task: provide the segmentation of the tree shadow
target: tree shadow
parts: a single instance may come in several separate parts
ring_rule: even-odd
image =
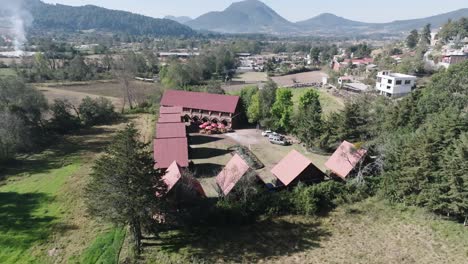
[[[200,145],[218,141],[221,140],[222,140],[222,138],[210,136],[200,135],[190,135],[189,139],[190,143],[190,145]]]
[[[207,159],[225,155],[232,152],[232,150],[221,149],[211,148],[201,147],[203,148],[191,148],[190,154],[190,158],[193,159]]]
[[[219,172],[223,169],[224,166],[218,164],[210,163],[202,163],[198,164],[193,164],[193,169],[194,175],[197,175],[197,178],[207,178],[217,176]]]
[[[280,219],[261,221],[255,224],[245,226],[198,228],[190,230],[182,230],[169,232],[158,241],[145,241],[145,247],[157,247],[161,250],[170,253],[177,253],[182,250],[211,263],[222,261],[229,263],[252,263],[269,258],[283,256],[310,249],[320,247],[320,242],[326,237],[330,236],[330,233],[322,228],[316,221],[293,222]]]
[[[51,231],[53,226],[53,221],[57,218],[50,216],[45,216],[43,212],[38,212],[38,211],[43,203],[49,203],[53,201],[53,198],[43,193],[28,193],[22,194],[14,192],[8,192],[4,193],[0,193],[0,234],[3,234],[3,238],[0,241],[0,247],[10,247],[24,249],[29,248],[31,244],[41,240],[46,240]]]

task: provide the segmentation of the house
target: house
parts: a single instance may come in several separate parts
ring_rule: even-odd
[[[280,182],[276,185],[281,185],[288,186],[297,184],[298,182],[313,183],[321,181],[324,177],[324,173],[319,169],[307,158],[294,149],[289,154],[278,163],[271,171],[277,178]]]
[[[416,83],[417,77],[415,76],[398,73],[394,73],[390,71],[382,71],[377,74],[376,88],[380,93],[381,95],[385,95],[389,97],[396,98],[404,96],[408,94],[416,87]]]
[[[156,133],[155,138],[161,139],[166,138],[184,138],[187,136],[186,127],[184,123],[157,123],[156,128]]]
[[[447,55],[443,56],[441,62],[438,64],[446,68],[448,68],[452,65],[454,65],[462,62],[468,60],[468,54],[454,54],[450,55]]]
[[[354,67],[365,66],[373,63],[375,59],[371,58],[349,59],[346,59],[341,62],[339,62],[337,58],[334,58],[334,59],[332,62],[331,68],[335,71],[340,71],[340,70],[349,66]]]
[[[178,106],[183,108],[182,114],[184,121],[199,122],[204,122],[208,121],[214,123],[223,123],[228,128],[235,127],[239,122],[241,110],[240,109],[241,105],[239,96],[224,95],[199,92],[193,92],[174,90],[167,90],[164,94],[161,100],[161,106],[168,107]]]
[[[175,160],[179,166],[184,168],[189,166],[188,151],[188,145],[187,138],[160,138],[154,139],[153,145],[154,149],[154,159],[156,163],[155,167],[161,169],[167,169]]]
[[[182,176],[182,170],[180,166],[178,165],[176,161],[175,161],[171,163],[171,164],[167,169],[165,174],[162,178],[167,187],[166,192],[166,194],[170,194],[171,190],[176,189],[178,184],[184,184],[184,183],[194,190],[196,193],[202,197],[206,196],[202,187],[200,183],[194,178],[192,178],[186,177],[185,182]]]
[[[357,149],[352,143],[345,141],[343,142],[326,162],[325,165],[332,173],[332,175],[337,176],[344,179],[352,172],[357,164],[363,159],[367,152],[367,150],[363,149]]]
[[[236,185],[241,179],[243,177],[252,171],[250,167],[243,158],[242,158],[237,154],[235,154],[223,169],[216,177],[216,182],[220,189],[224,195],[228,195],[232,191]]]

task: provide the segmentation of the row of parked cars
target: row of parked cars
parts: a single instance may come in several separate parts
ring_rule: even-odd
[[[286,138],[285,136],[270,130],[266,130],[262,132],[262,136],[267,137],[269,138],[270,143],[285,146],[290,145],[290,143]]]

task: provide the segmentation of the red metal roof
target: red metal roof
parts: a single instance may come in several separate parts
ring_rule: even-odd
[[[176,90],[167,90],[164,94],[161,100],[161,106],[180,106],[186,108],[230,113],[235,113],[239,101],[239,97],[235,96],[215,94],[198,92],[192,92]]]
[[[334,153],[328,160],[324,165],[331,170],[335,174],[342,178],[346,178],[348,175],[354,168],[360,160],[364,157],[368,150],[362,149],[357,149],[351,142],[344,141],[337,149]]]
[[[223,169],[216,177],[216,181],[218,185],[221,189],[224,195],[228,195],[235,186],[240,179],[247,173],[250,168],[248,164],[236,153]]]
[[[271,171],[285,186],[289,185],[293,181],[306,169],[311,165],[313,165],[310,160],[295,150],[292,150],[289,154],[278,163]]]
[[[173,107],[160,107],[160,109],[159,113],[162,114],[181,114],[183,112],[183,108],[179,106],[175,106]]]
[[[182,176],[181,173],[180,168],[176,161],[175,161],[167,168],[166,173],[163,177],[163,180],[167,186],[167,192],[168,192],[172,189]]]
[[[180,114],[162,114],[159,116],[158,123],[178,123],[182,122],[182,118]]]
[[[188,147],[187,138],[166,138],[162,139],[154,139],[154,158],[156,162],[155,168],[166,169],[175,161],[182,167],[188,167],[189,162],[188,157]]]
[[[158,123],[156,126],[156,138],[182,138],[186,137],[186,127],[184,123]]]

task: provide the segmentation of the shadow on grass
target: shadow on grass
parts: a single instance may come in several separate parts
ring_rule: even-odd
[[[211,148],[201,147],[203,148],[192,148],[190,152],[190,159],[207,159],[225,155],[226,154],[233,152],[230,150]]]
[[[198,178],[207,178],[217,176],[219,172],[223,169],[223,166],[218,164],[210,163],[202,163],[198,164],[194,164],[193,167],[193,171],[195,176],[196,174]]]
[[[192,255],[203,259],[207,261],[219,262],[220,259],[224,262],[247,263],[255,262],[267,258],[283,256],[297,252],[301,252],[313,248],[320,247],[320,241],[331,234],[319,226],[317,222],[305,222],[297,223],[279,219],[262,221],[252,225],[226,228],[202,228],[189,231],[173,231],[162,235],[162,239],[158,241],[145,241],[144,246],[149,247],[156,247],[160,250],[170,253],[179,253],[182,251],[187,251]]]
[[[0,248],[10,248],[25,249],[30,247],[32,243],[47,239],[53,225],[53,221],[57,218],[51,216],[47,216],[39,210],[42,203],[50,203],[53,199],[48,195],[40,193],[30,193],[22,194],[14,192],[7,192],[5,193],[0,193],[0,238]]]
[[[210,136],[202,135],[190,135],[189,139],[190,141],[190,145],[200,145],[218,141],[221,140],[222,140],[222,138]]]
[[[116,130],[106,127],[93,127],[80,130],[74,134],[59,138],[40,153],[31,154],[19,156],[17,159],[12,161],[7,164],[4,164],[3,169],[0,169],[0,183],[7,178],[7,176],[26,174],[32,174],[47,173],[51,170],[60,168],[70,164],[75,155],[85,151],[91,153],[100,153],[106,148],[111,141],[111,135]]]

